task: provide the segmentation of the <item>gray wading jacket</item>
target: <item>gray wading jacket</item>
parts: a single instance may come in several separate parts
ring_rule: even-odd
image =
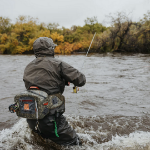
[[[33,45],[33,49],[35,53],[36,59],[35,59],[27,65],[24,71],[23,81],[24,81],[26,89],[28,90],[30,87],[31,86],[36,86],[40,88],[42,90],[46,91],[48,94],[63,93],[65,87],[65,83],[68,82],[70,82],[77,86],[81,87],[82,86],[86,83],[86,79],[84,75],[76,69],[68,64],[55,58],[54,57],[54,47],[48,45],[46,40],[50,38],[45,38],[43,37],[36,40]]]

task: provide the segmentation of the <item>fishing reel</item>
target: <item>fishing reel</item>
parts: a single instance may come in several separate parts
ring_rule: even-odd
[[[18,106],[16,102],[15,104],[11,104],[9,107],[9,111],[12,113],[16,112],[19,107]]]
[[[79,92],[79,88],[76,86],[74,86],[73,89],[73,93],[77,93],[78,90]]]

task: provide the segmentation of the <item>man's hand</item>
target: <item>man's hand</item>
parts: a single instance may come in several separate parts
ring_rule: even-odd
[[[65,80],[65,85],[68,86],[70,86],[70,82],[66,81]]]

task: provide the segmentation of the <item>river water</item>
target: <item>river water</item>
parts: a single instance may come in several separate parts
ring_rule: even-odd
[[[9,113],[8,106],[13,103],[13,98],[16,94],[25,90],[24,84],[22,79],[25,66],[34,59],[34,55],[0,55],[0,130],[0,149],[9,149],[13,150],[17,149],[30,150],[37,149],[42,150],[49,149],[56,150],[61,149],[104,150],[150,150],[150,101],[149,97],[150,93],[150,55],[138,54],[131,55],[111,54],[91,54],[87,57],[84,55],[71,55],[67,56],[61,55],[55,57],[66,62],[73,66],[85,74],[87,81],[85,86],[80,88],[77,94],[72,92],[73,85],[66,87],[64,94],[66,98],[66,112],[64,114],[69,122],[81,138],[83,142],[83,147],[61,147],[49,141],[44,142],[41,138],[33,134],[29,128],[24,118],[19,118],[14,114]],[[84,63],[83,68],[81,68],[83,63]]]

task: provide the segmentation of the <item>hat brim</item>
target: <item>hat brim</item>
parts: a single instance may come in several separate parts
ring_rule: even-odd
[[[53,43],[52,46],[59,46],[57,44]]]

